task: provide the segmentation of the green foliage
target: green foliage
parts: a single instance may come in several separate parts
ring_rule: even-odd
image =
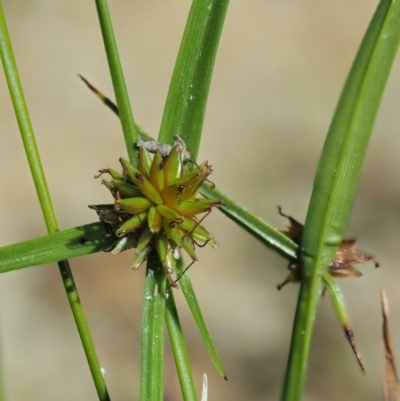
[[[304,382],[312,332],[317,306],[321,291],[321,279],[334,257],[335,253],[343,238],[344,231],[348,222],[369,140],[383,92],[400,41],[400,3],[382,0],[372,20],[356,57],[342,93],[327,136],[318,167],[305,225],[300,255],[302,261],[304,280],[301,286],[293,330],[292,342],[285,385],[282,400],[289,401],[300,400]]]
[[[328,273],[328,269],[343,238],[343,234],[348,222],[364,158],[381,98],[400,39],[400,6],[398,2],[382,0],[364,38],[342,93],[328,133],[317,171],[301,243],[296,243],[281,232],[268,225],[231,199],[202,180],[200,192],[203,196],[214,201],[203,200],[194,204],[185,199],[183,216],[191,218],[204,206],[225,204],[221,211],[263,243],[300,267],[302,278],[282,399],[286,401],[300,400],[306,374],[313,325],[322,288],[326,286],[341,324],[347,327],[349,318],[340,289]],[[109,168],[114,183],[108,184],[110,189],[136,193],[125,197],[133,200],[115,198],[117,208],[134,215],[146,213],[147,219],[152,207],[158,207],[168,224],[166,235],[156,244],[157,251],[145,255],[140,261],[148,258],[143,299],[140,400],[164,400],[164,374],[165,322],[169,336],[184,400],[197,400],[189,359],[171,284],[167,279],[170,270],[175,269],[183,293],[209,353],[219,373],[226,379],[225,370],[212,341],[184,262],[180,257],[174,266],[167,264],[162,252],[162,243],[174,240],[174,233],[167,231],[174,226],[174,206],[162,204],[160,192],[156,189],[158,177],[149,180],[151,187],[142,187],[143,182],[136,182],[134,172],[129,181]],[[101,251],[106,248],[121,251],[125,245],[108,236],[104,224],[96,223],[59,231],[16,66],[2,8],[0,3],[0,52],[15,112],[49,235],[0,248],[0,273],[51,262],[57,262],[100,400],[110,399],[67,259]],[[193,156],[197,157],[213,69],[223,24],[229,0],[193,0],[170,85],[158,138],[159,142],[172,144],[178,135],[183,139]],[[120,118],[129,161],[123,161],[125,170],[134,169],[138,158],[135,145],[139,137],[148,137],[134,121],[108,7],[106,0],[95,0],[117,105],[89,86]],[[145,156],[139,158],[139,174],[152,176],[150,164]],[[97,205],[93,207],[100,215],[115,218],[114,208],[102,210],[105,205]],[[132,231],[127,219],[117,235]],[[198,227],[184,231],[193,241]],[[183,179],[179,173],[175,179]],[[149,223],[149,229],[155,226]]]

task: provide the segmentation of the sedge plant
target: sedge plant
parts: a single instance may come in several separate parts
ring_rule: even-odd
[[[151,155],[139,139],[152,139],[134,121],[110,15],[106,0],[95,0],[115,97],[115,103],[98,91],[83,77],[94,93],[119,117],[128,157],[121,159],[122,172],[107,168],[100,172],[110,174],[103,182],[111,192],[112,202],[107,205],[92,205],[101,221],[67,230],[59,231],[22,89],[2,7],[0,3],[0,51],[4,69],[25,149],[49,234],[45,236],[0,248],[0,273],[57,261],[100,401],[110,399],[69,264],[68,259],[106,250],[116,253],[134,247],[136,251],[132,264],[135,268],[147,259],[146,275],[143,297],[140,400],[164,400],[164,384],[165,325],[169,336],[184,400],[198,400],[174,297],[174,287],[180,287],[217,370],[226,379],[225,369],[210,336],[181,252],[185,251],[193,261],[197,259],[195,248],[198,243],[214,245],[214,240],[199,216],[216,207],[255,237],[287,259],[293,268],[288,280],[301,282],[285,381],[282,393],[282,401],[300,401],[305,380],[315,313],[322,291],[326,288],[347,338],[360,361],[343,296],[334,277],[356,271],[352,264],[367,261],[343,237],[350,214],[364,158],[381,98],[400,39],[400,6],[398,2],[381,0],[361,45],[341,95],[320,159],[306,221],[300,231],[280,231],[265,223],[207,181],[211,170],[208,163],[198,163],[197,158],[210,84],[220,36],[229,1],[225,0],[193,0],[174,70],[156,144],[171,145],[164,154],[158,149]],[[338,254],[358,255],[343,265],[338,260]]]

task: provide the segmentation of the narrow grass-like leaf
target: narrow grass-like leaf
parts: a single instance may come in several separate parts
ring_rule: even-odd
[[[118,116],[119,116],[118,106],[110,99],[107,97],[93,86],[86,78],[79,74],[78,75],[81,79],[91,91],[94,94],[112,111]]]
[[[393,2],[389,0],[381,0],[361,45],[343,90],[323,148],[317,172],[304,230],[300,256],[302,261],[304,281],[301,285],[293,330],[291,347],[282,399],[286,401],[300,400],[303,389],[313,326],[321,288],[321,275],[325,273],[340,243],[349,218],[364,158],[378,108],[393,60],[398,47],[400,35],[400,2]]]
[[[96,5],[105,48],[112,81],[120,119],[129,158],[133,164],[137,157],[137,153],[135,145],[139,137],[140,128],[136,124],[133,117],[128,94],[123,73],[113,29],[108,7],[106,0],[96,0]]]
[[[153,251],[149,257],[147,265],[144,293],[142,323],[141,369],[141,378],[140,401],[163,401],[164,363],[164,328],[165,306],[166,277],[157,254]]]
[[[323,282],[327,289],[333,308],[342,327],[345,335],[355,355],[360,367],[365,374],[366,372],[361,356],[357,346],[353,330],[351,326],[350,318],[344,298],[344,297],[338,285],[333,277],[328,273],[323,274]]]
[[[111,99],[106,96],[90,83],[87,79],[82,76],[78,74],[79,76],[91,91],[94,94],[100,99],[103,104],[104,104],[119,117],[119,112],[118,107]],[[139,137],[148,140],[152,140],[152,137],[150,135],[143,131],[143,129],[136,124],[136,129]]]
[[[43,264],[57,262],[62,260],[69,259],[101,251],[105,248],[110,241],[106,236],[107,232],[103,223],[98,222],[90,224],[56,232],[55,233],[0,248],[0,273],[4,273],[10,271]]]
[[[165,143],[173,143],[175,135],[179,135],[184,141],[195,158],[198,152],[205,111],[213,69],[221,32],[229,2],[229,0],[194,0],[190,12],[172,77],[159,135],[158,140]]]
[[[186,268],[185,264],[183,263],[182,259],[178,259],[176,264],[177,276],[181,276],[179,283],[197,326],[209,353],[217,370],[225,380],[227,379],[225,369],[222,363],[205,322],[192,285],[188,270],[182,275]]]
[[[55,215],[40,157],[30,119],[18,72],[12,48],[1,3],[0,4],[0,54],[8,86],[25,149],[35,186],[39,199],[48,232],[51,233],[58,231],[58,224]],[[58,264],[63,283],[89,365],[97,392],[100,400],[104,401],[109,400],[108,393],[95,350],[88,326],[70,268],[68,261],[61,261]]]
[[[200,193],[207,198],[219,200],[223,201],[225,207],[219,207],[219,210],[225,214],[265,245],[275,250],[288,260],[293,260],[297,259],[297,250],[298,246],[289,238],[276,229],[267,224],[251,213],[245,208],[234,201],[219,191],[211,188],[209,183],[204,183],[200,189]]]
[[[170,289],[166,303],[166,310],[165,315],[168,332],[180,383],[180,384],[184,401],[197,401],[197,397],[193,380],[190,364],[182,331],[172,289]]]

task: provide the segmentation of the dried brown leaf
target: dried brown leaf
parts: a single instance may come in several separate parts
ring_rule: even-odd
[[[362,273],[352,265],[370,261],[374,261],[375,267],[379,267],[379,265],[372,255],[362,252],[356,250],[356,239],[344,239],[339,246],[334,259],[329,266],[329,273],[334,277],[344,278],[345,277],[360,277]],[[290,224],[287,230],[279,230],[299,246],[301,242],[304,225],[293,218],[283,213],[281,207],[278,207],[278,211],[280,215],[287,218]],[[302,277],[301,272],[301,268],[296,261],[291,261],[288,266],[291,272],[284,282],[276,286],[279,290],[286,284],[290,282],[300,282]]]
[[[397,373],[393,348],[389,328],[389,305],[385,290],[382,288],[381,293],[382,319],[383,317],[382,326],[383,350],[383,378],[382,376],[384,401],[400,401],[400,396],[399,383]]]

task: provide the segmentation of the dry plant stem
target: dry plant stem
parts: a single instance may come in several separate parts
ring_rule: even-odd
[[[0,4],[0,51],[7,82],[29,164],[42,210],[45,220],[47,229],[50,234],[58,231],[58,225],[52,204],[34,135],[20,80],[1,3]],[[81,306],[80,302],[68,261],[63,261],[58,263],[60,272],[67,295],[88,361],[100,400],[104,401],[109,400],[108,392],[104,381],[83,310]]]

